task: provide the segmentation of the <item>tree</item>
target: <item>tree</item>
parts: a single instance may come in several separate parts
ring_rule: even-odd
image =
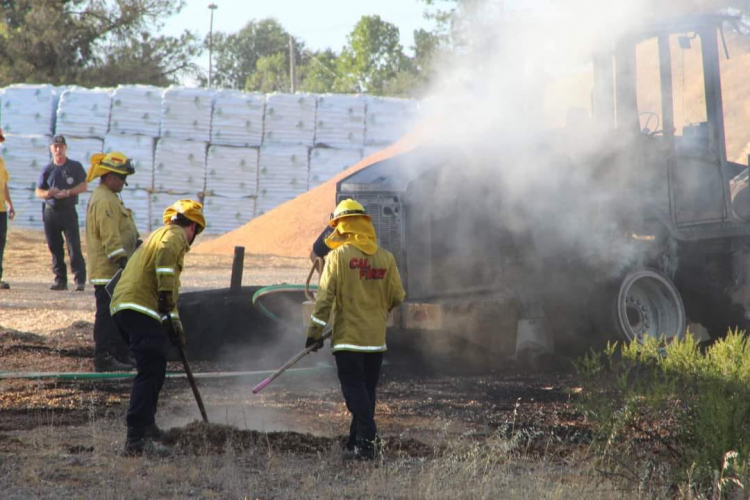
[[[288,92],[290,89],[290,82],[287,69],[288,65],[285,55],[282,52],[270,55],[262,56],[257,61],[255,70],[247,79],[245,90],[267,93],[278,91],[284,91]]]
[[[180,0],[119,0],[112,2],[97,0],[0,0],[0,85],[18,82],[48,82],[56,85],[77,84],[88,86],[109,82],[120,83],[110,75],[123,74],[125,68],[130,68],[128,82],[163,84],[175,81],[182,75],[196,72],[197,68],[191,59],[201,51],[191,34],[186,32],[180,39],[169,37],[150,37],[148,33],[159,30],[161,19],[179,12],[183,5]]]
[[[288,68],[289,62],[289,41],[290,35],[277,20],[269,18],[258,21],[250,21],[237,33],[227,35],[221,32],[213,34],[213,49],[215,65],[215,70],[212,76],[213,82],[217,87],[241,89],[246,87],[256,69],[257,64],[261,58],[282,54]],[[300,40],[295,40],[295,50],[297,59],[304,48],[304,44]],[[264,64],[267,70],[271,60],[267,60]],[[257,78],[266,79],[268,75],[264,75]],[[278,58],[274,60],[274,65],[278,62]]]
[[[383,94],[387,82],[394,77],[401,71],[406,69],[407,59],[399,42],[399,29],[394,25],[384,21],[378,16],[363,16],[348,37],[348,42],[338,59],[337,70],[339,75],[334,86],[339,92],[365,92],[379,95]]]
[[[317,93],[333,92],[335,81],[338,76],[336,72],[338,56],[332,50],[328,49],[324,51],[313,53],[305,53],[301,62],[298,68],[300,83],[299,87],[301,91]]]

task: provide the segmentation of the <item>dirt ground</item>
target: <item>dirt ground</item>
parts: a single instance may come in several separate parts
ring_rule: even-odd
[[[523,498],[592,498],[632,496],[587,467],[589,427],[573,405],[576,381],[570,373],[523,374],[502,367],[478,372],[457,366],[427,367],[397,356],[385,357],[376,416],[384,446],[383,457],[374,463],[345,462],[341,457],[342,443],[350,419],[340,392],[331,354],[321,352],[306,365],[312,369],[289,372],[256,396],[250,391],[266,374],[198,379],[211,424],[203,424],[185,378],[168,378],[162,393],[157,420],[175,454],[167,459],[121,457],[125,431],[124,420],[131,380],[0,379],[0,490],[3,498]],[[91,372],[94,296],[91,286],[84,292],[47,290],[53,279],[42,232],[11,229],[6,253],[4,278],[13,288],[0,291],[0,372]],[[303,259],[246,256],[243,285],[303,282],[309,263]],[[228,287],[232,257],[187,254],[183,290]],[[230,369],[220,363],[200,362],[192,367],[198,375]],[[178,363],[170,363],[169,371],[181,371]]]

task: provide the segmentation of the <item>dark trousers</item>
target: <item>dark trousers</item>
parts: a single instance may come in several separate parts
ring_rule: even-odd
[[[0,212],[0,278],[2,278],[3,272],[3,260],[4,252],[7,236],[8,220],[8,216],[7,212]]]
[[[113,356],[118,359],[122,360],[127,357],[129,347],[121,335],[110,313],[110,306],[111,298],[105,289],[105,285],[95,285],[96,312],[93,332],[95,348],[94,357],[103,357],[108,354]]]
[[[339,351],[334,353],[340,382],[347,408],[352,415],[349,439],[346,447],[351,450],[355,445],[362,450],[372,451],[377,433],[377,429],[374,418],[376,399],[376,391],[383,357],[383,353],[366,353],[347,351]]]
[[[78,215],[75,207],[69,209],[57,210],[45,206],[43,212],[44,228],[48,247],[52,255],[52,268],[55,275],[55,283],[67,283],[67,269],[64,259],[63,238],[64,234],[72,271],[78,284],[86,284],[86,274],[85,263],[81,249]]]
[[[114,314],[113,319],[123,337],[129,338],[130,346],[130,351],[136,362],[137,374],[133,382],[129,406],[126,416],[126,420],[128,427],[128,439],[141,439],[146,428],[155,423],[155,417],[160,392],[165,379],[167,362],[166,356],[169,342],[166,334],[160,322],[146,315],[130,310],[123,310]]]

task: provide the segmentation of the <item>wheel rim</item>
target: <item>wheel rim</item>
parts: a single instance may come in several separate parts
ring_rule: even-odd
[[[616,305],[616,314],[621,336],[628,341],[635,340],[642,343],[647,336],[669,341],[684,338],[686,327],[686,318],[684,306],[680,294],[669,278],[660,272],[648,269],[642,269],[628,274],[623,280],[618,293]]]

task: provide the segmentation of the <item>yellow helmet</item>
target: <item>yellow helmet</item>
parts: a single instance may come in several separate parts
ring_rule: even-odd
[[[124,176],[135,174],[135,170],[129,158],[121,152],[112,152],[107,154],[100,153],[92,155],[91,160],[91,165],[87,177],[86,182],[90,182],[96,178],[102,176],[108,172],[112,172]]]
[[[360,203],[353,199],[345,199],[339,203],[334,211],[331,215],[329,224],[331,227],[335,227],[337,222],[341,219],[346,217],[359,216],[365,217],[367,220],[371,220],[370,216],[366,214],[365,208]]]
[[[197,224],[196,235],[201,233],[205,229],[206,223],[204,216],[202,212],[203,205],[199,202],[189,199],[179,200],[166,208],[163,214],[163,220],[166,225],[175,218],[179,213],[189,220]]]

